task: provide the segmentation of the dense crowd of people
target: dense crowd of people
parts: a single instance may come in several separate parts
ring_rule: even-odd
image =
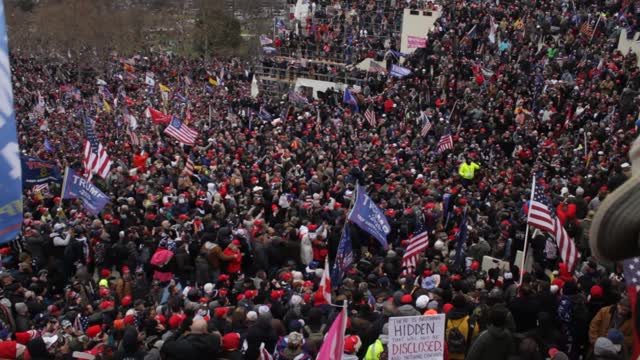
[[[21,152],[83,172],[84,115],[93,118],[98,136],[114,163],[106,179],[94,175],[91,180],[111,198],[100,216],[92,216],[78,200],[60,199],[60,184],[50,183],[47,191],[24,190],[24,223],[21,238],[0,248],[0,359],[174,359],[185,358],[256,359],[314,359],[344,300],[349,304],[343,359],[387,359],[389,317],[446,314],[446,359],[630,359],[633,349],[635,320],[621,265],[591,255],[588,233],[595,213],[608,194],[623,184],[637,166],[627,155],[636,136],[640,82],[637,56],[616,50],[620,29],[635,33],[640,17],[638,5],[632,1],[460,2],[446,3],[425,48],[410,56],[386,56],[388,50],[397,50],[392,26],[405,6],[432,6],[424,3],[356,0],[312,2],[316,28],[282,33],[275,41],[296,48],[363,49],[358,54],[411,68],[412,74],[401,79],[369,72],[360,91],[353,90],[360,110],[375,113],[375,125],[343,101],[342,94],[332,89],[315,99],[292,93],[284,97],[251,96],[252,62],[235,58],[190,59],[157,53],[107,59],[102,64],[58,63],[20,53],[10,56]],[[515,255],[524,248],[531,183],[534,174],[582,257],[576,269],[568,269],[552,234],[530,229],[528,264],[523,270]],[[346,219],[357,184],[363,185],[390,222],[389,249]],[[350,228],[354,262],[341,283],[333,284],[331,304],[318,289],[326,257],[333,265],[343,227]],[[194,146],[180,144],[144,115],[149,107],[180,118],[200,134]],[[403,268],[402,256],[413,236],[426,228],[430,242],[414,268]],[[454,148],[438,152],[439,138],[451,132]],[[486,256],[511,264],[506,268],[482,267]],[[467,235],[462,246],[457,246],[463,217]],[[189,158],[193,164],[193,175],[183,172]],[[423,137],[425,118],[433,125]],[[587,21],[594,32],[584,31]]]

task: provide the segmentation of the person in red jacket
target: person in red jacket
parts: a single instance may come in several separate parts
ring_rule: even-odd
[[[242,255],[240,251],[241,242],[235,238],[223,252],[224,255],[231,256],[235,256],[235,258],[227,263],[226,268],[227,272],[231,274],[236,274],[242,271],[241,267],[242,261]]]

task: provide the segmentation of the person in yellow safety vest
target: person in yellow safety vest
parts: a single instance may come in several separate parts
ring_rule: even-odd
[[[463,178],[463,183],[466,185],[470,183],[474,178],[476,170],[480,169],[480,165],[474,162],[469,162],[468,158],[465,157],[459,168],[458,174]]]
[[[383,327],[382,332],[376,341],[368,347],[364,360],[379,360],[382,353],[386,351],[386,346],[388,342],[388,322]]]

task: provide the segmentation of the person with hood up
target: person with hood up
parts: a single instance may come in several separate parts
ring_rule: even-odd
[[[385,323],[381,333],[373,344],[371,344],[367,350],[364,360],[377,360],[381,359],[381,355],[387,351],[388,337],[388,323]]]
[[[361,347],[362,343],[359,337],[355,335],[351,335],[344,338],[344,353],[341,360],[359,360],[356,354]]]
[[[452,303],[453,307],[446,315],[446,324],[445,337],[447,342],[451,360],[461,360],[465,359],[465,355],[473,339],[477,337],[479,332],[479,327],[475,320],[471,320],[467,308],[467,301],[464,295],[458,294],[453,298]]]
[[[500,360],[506,360],[515,353],[516,345],[515,341],[510,331],[505,328],[508,310],[503,305],[497,305],[490,310],[489,317],[490,324],[488,329],[481,334],[475,341],[470,348],[467,355],[466,360],[481,360],[485,359]]]
[[[138,334],[137,330],[133,327],[127,327],[124,331],[120,349],[115,352],[113,359],[116,360],[144,360],[146,353],[140,348],[138,338]]]

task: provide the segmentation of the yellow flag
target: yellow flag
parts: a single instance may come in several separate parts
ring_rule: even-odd
[[[162,84],[159,84],[159,87],[161,91],[166,92],[170,92],[170,89],[166,86]]]
[[[210,84],[214,86],[218,86],[218,82],[214,79],[210,77],[209,76],[209,80],[208,80]]]
[[[103,102],[104,108],[106,112],[111,113],[111,108],[109,104],[106,100],[103,100]]]

